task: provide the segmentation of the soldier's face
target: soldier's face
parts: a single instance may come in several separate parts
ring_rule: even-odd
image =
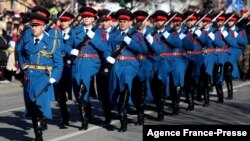
[[[60,21],[60,27],[63,29],[67,29],[69,27],[70,21],[62,21],[64,20]]]
[[[219,27],[223,26],[224,21],[217,21],[217,26]]]
[[[94,17],[84,17],[83,20],[83,24],[86,26],[92,25],[94,21]]]
[[[105,30],[111,27],[112,23],[112,21],[110,20],[106,21],[103,21],[101,24],[102,28]]]
[[[36,37],[37,37],[43,34],[44,29],[44,25],[31,25],[32,32],[35,38]]]
[[[229,21],[228,24],[229,27],[233,27],[235,23],[234,21]]]
[[[203,25],[205,29],[208,29],[211,25],[211,23],[209,22],[204,22],[204,25]]]
[[[180,30],[181,21],[173,21],[172,24],[174,29],[178,30],[179,28]]]
[[[127,30],[129,28],[130,24],[130,22],[126,20],[119,20],[119,24],[118,22],[119,26],[119,29],[123,31]]]
[[[155,25],[157,29],[160,29],[164,27],[164,25],[165,21],[159,20],[155,22]]]
[[[140,30],[143,30],[144,29],[149,25],[149,21],[148,20],[143,24],[141,23],[144,21],[139,22],[135,22],[139,25],[141,25],[137,28]]]
[[[196,20],[188,20],[187,23],[187,27],[192,27],[196,22]]]
[[[204,25],[203,21],[201,21],[198,25],[199,27],[203,27]]]

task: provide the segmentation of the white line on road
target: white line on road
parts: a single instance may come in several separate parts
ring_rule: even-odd
[[[249,82],[245,82],[235,86],[233,86],[234,91],[233,89],[234,92],[239,91],[234,89],[240,88],[245,86],[250,85],[250,80]],[[211,92],[208,94],[217,95],[217,92],[215,91]],[[227,92],[228,91],[226,87],[225,89],[224,87],[223,92]]]
[[[17,107],[19,108],[15,108],[3,111],[0,111],[0,114],[9,113],[7,112],[17,111],[25,108],[23,107]]]
[[[95,125],[91,127],[86,130],[80,131],[79,131],[65,135],[60,137],[49,140],[47,141],[58,141],[67,139],[75,136],[90,132],[91,131],[102,128],[103,127],[97,126],[95,126]],[[119,122],[119,120],[114,120],[110,123],[113,125]],[[129,116],[129,118],[134,118],[138,116],[136,115],[133,115]],[[149,114],[153,112],[151,111],[146,111],[145,114]]]

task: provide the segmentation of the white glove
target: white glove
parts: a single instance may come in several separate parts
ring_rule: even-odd
[[[67,34],[65,34],[64,39],[64,40],[68,40],[70,36]]]
[[[80,51],[76,49],[72,49],[70,53],[71,55],[78,56],[79,52]]]
[[[21,73],[21,69],[19,68],[18,68],[15,74],[17,74]]]
[[[194,33],[199,37],[200,37],[202,33],[201,30],[196,30]]]
[[[15,48],[16,43],[14,42],[16,41],[9,41],[9,46],[13,48]]]
[[[91,40],[94,36],[95,34],[96,33],[91,30],[90,29],[87,33],[87,35]]]
[[[234,32],[234,36],[235,38],[239,35],[238,34],[235,30]]]
[[[167,31],[166,30],[163,34],[163,35],[165,38],[166,40],[169,36],[171,34]]]
[[[153,42],[153,36],[150,34],[149,33],[146,37],[146,38],[150,45],[151,44],[152,46]]]
[[[223,31],[222,34],[224,38],[226,38],[228,34],[228,32],[227,31]]]
[[[179,37],[181,40],[187,36],[183,33],[181,33],[180,32]]]
[[[28,64],[24,63],[22,66],[22,70],[24,70],[28,68]]]
[[[127,36],[125,36],[123,40],[125,42],[126,42],[127,45],[129,45],[131,41],[131,38]]]
[[[109,63],[114,64],[116,60],[114,60],[116,59],[110,56],[109,55],[106,59]]]
[[[210,32],[208,35],[212,41],[213,39],[214,41],[215,37],[214,33]]]
[[[53,78],[50,78],[49,81],[49,83],[53,84],[54,83],[57,81]]]

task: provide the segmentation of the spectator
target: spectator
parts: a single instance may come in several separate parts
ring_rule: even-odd
[[[10,39],[9,35],[8,37],[5,30],[5,22],[1,21],[0,22],[0,83],[9,83],[9,80],[6,79],[6,67],[8,58],[7,54],[7,50],[9,47],[8,43]]]

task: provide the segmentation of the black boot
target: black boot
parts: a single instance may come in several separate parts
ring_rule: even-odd
[[[121,127],[119,128],[119,132],[126,132],[127,130],[127,115],[120,115],[120,121]]]
[[[179,94],[177,88],[178,87],[173,86],[172,85],[171,89],[170,93],[171,91],[172,103],[172,108],[173,106],[172,115],[174,116],[179,114]]]
[[[210,80],[210,76],[207,74],[205,74],[203,80],[203,87],[204,101],[204,105],[202,106],[207,107],[209,106],[209,91],[211,86],[210,83],[211,85]]]
[[[187,111],[193,111],[194,109],[194,98],[193,89],[191,88],[192,89],[188,92],[187,96],[188,94],[188,104]]]
[[[218,99],[217,103],[223,103],[224,101],[224,97],[223,90],[221,85],[216,85],[216,89],[218,97]]]
[[[62,117],[62,122],[59,124],[63,127],[65,127],[65,125],[69,125],[69,114],[68,109],[66,103],[66,101],[58,101],[58,105],[59,104]]]
[[[143,125],[144,123],[144,110],[145,102],[144,104],[146,92],[147,91],[146,88],[146,83],[144,80],[142,83],[141,81],[140,92],[139,101],[138,101],[139,103],[137,107],[137,117],[138,115],[136,125]]]
[[[121,92],[119,101],[119,105],[118,109],[119,107],[118,115],[119,113],[120,122],[121,126],[120,127],[119,132],[123,132],[127,131],[127,121],[128,123],[127,118],[127,99],[129,96],[129,92],[128,87],[125,87],[124,91],[122,91],[122,94]]]
[[[159,102],[157,104],[158,114],[156,120],[158,121],[162,121],[164,118],[164,112],[165,98],[166,93],[165,89],[165,86],[162,82],[161,84],[161,92],[159,98]]]
[[[210,102],[209,98],[209,94],[208,90],[209,92],[208,88],[206,91],[205,89],[204,98],[204,105],[202,106],[207,107],[209,106],[209,100]]]
[[[81,123],[82,121],[81,126],[79,129],[80,130],[84,129],[85,130],[89,129],[88,128],[88,123],[87,108],[87,103],[85,102],[84,101],[82,105],[79,105],[79,109],[81,118]]]
[[[227,99],[230,100],[233,98],[233,89],[232,78],[232,74],[233,68],[232,64],[227,62],[226,64],[225,62],[225,79],[227,87],[228,92],[228,96]]]
[[[102,101],[104,111],[105,119],[105,124],[110,124],[112,120],[112,116],[110,103],[108,95],[105,95],[108,97],[104,99],[106,100],[104,101]]]
[[[35,136],[35,141],[43,141],[43,139],[42,135],[43,133],[42,134],[43,129],[43,127],[42,120],[43,120],[41,116],[39,115],[41,114],[35,113],[32,115],[32,122],[34,130]],[[34,112],[36,112],[35,110]]]
[[[88,120],[89,123],[93,122],[92,121],[92,116],[91,103],[89,102],[87,102],[86,112],[86,116]]]
[[[173,108],[172,115],[174,116],[179,114],[179,104],[180,103],[177,102],[173,103]]]
[[[233,81],[229,82],[226,83],[228,91],[228,97],[225,99],[229,100],[232,100],[233,98],[233,86],[232,82]]]
[[[42,128],[39,128],[38,123],[38,121],[36,117],[32,117],[32,121],[35,135],[35,141],[43,141],[42,132]]]

